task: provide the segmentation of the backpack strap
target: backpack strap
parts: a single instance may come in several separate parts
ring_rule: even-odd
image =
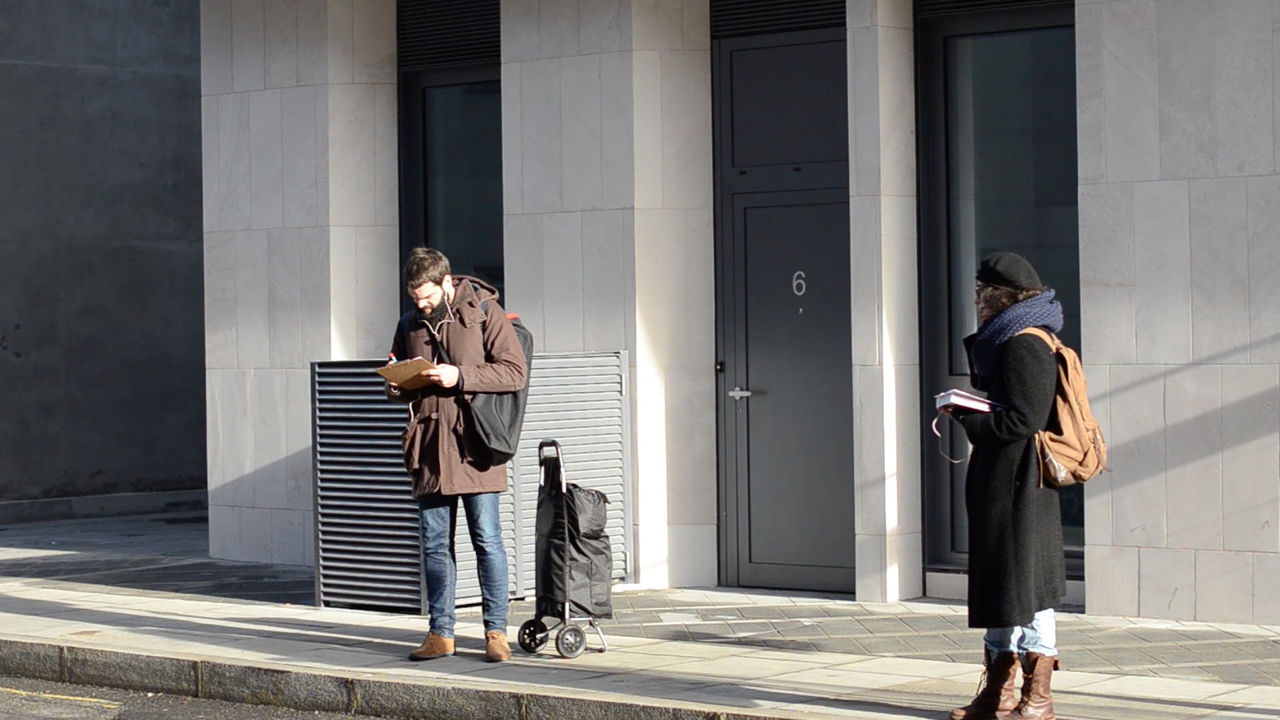
[[[1014,335],[1034,335],[1041,338],[1049,347],[1052,353],[1057,353],[1063,344],[1060,339],[1053,333],[1040,327],[1027,327]]]
[[[1052,354],[1057,358],[1058,352],[1062,346],[1060,339],[1054,334],[1041,327],[1036,326],[1025,328],[1014,335],[1033,335],[1042,339],[1049,347]],[[1036,450],[1038,476],[1038,487],[1045,488],[1044,473],[1044,463],[1040,460],[1043,452],[1042,446],[1044,430],[1039,430],[1034,436],[1034,442]]]

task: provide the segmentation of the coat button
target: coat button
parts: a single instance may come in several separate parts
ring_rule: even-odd
[[[430,418],[434,420],[439,418],[439,413],[434,411],[430,413]]]

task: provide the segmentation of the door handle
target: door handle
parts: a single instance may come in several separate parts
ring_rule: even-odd
[[[743,390],[740,386],[736,386],[727,393],[730,397],[736,400],[740,400],[752,396],[752,392],[749,390]]]

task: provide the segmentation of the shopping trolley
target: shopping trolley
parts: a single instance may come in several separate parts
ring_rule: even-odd
[[[555,629],[555,647],[563,658],[577,658],[586,649],[586,631],[578,624],[584,622],[597,633],[601,646],[598,652],[606,652],[608,647],[599,619],[612,617],[611,586],[612,558],[609,539],[605,530],[608,500],[604,493],[567,482],[560,444],[554,440],[544,440],[539,444],[538,455],[541,474],[537,501],[535,558],[536,568],[536,591],[535,616],[520,626],[517,638],[519,646],[527,652],[536,653],[546,645]],[[544,618],[553,621],[549,627]]]

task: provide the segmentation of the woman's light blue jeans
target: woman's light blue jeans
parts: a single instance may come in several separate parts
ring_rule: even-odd
[[[991,654],[1007,651],[1021,654],[1031,652],[1048,656],[1056,656],[1056,621],[1054,615],[1054,610],[1050,608],[1036,613],[1029,625],[1001,628],[988,628],[984,637],[984,643]]]
[[[430,630],[446,638],[452,638],[454,633],[456,602],[456,573],[455,536],[459,497],[462,502],[473,547],[476,553],[485,631],[499,630],[505,633],[507,629],[509,586],[507,559],[500,526],[499,493],[479,493],[459,496],[431,495],[420,498],[419,502]]]

